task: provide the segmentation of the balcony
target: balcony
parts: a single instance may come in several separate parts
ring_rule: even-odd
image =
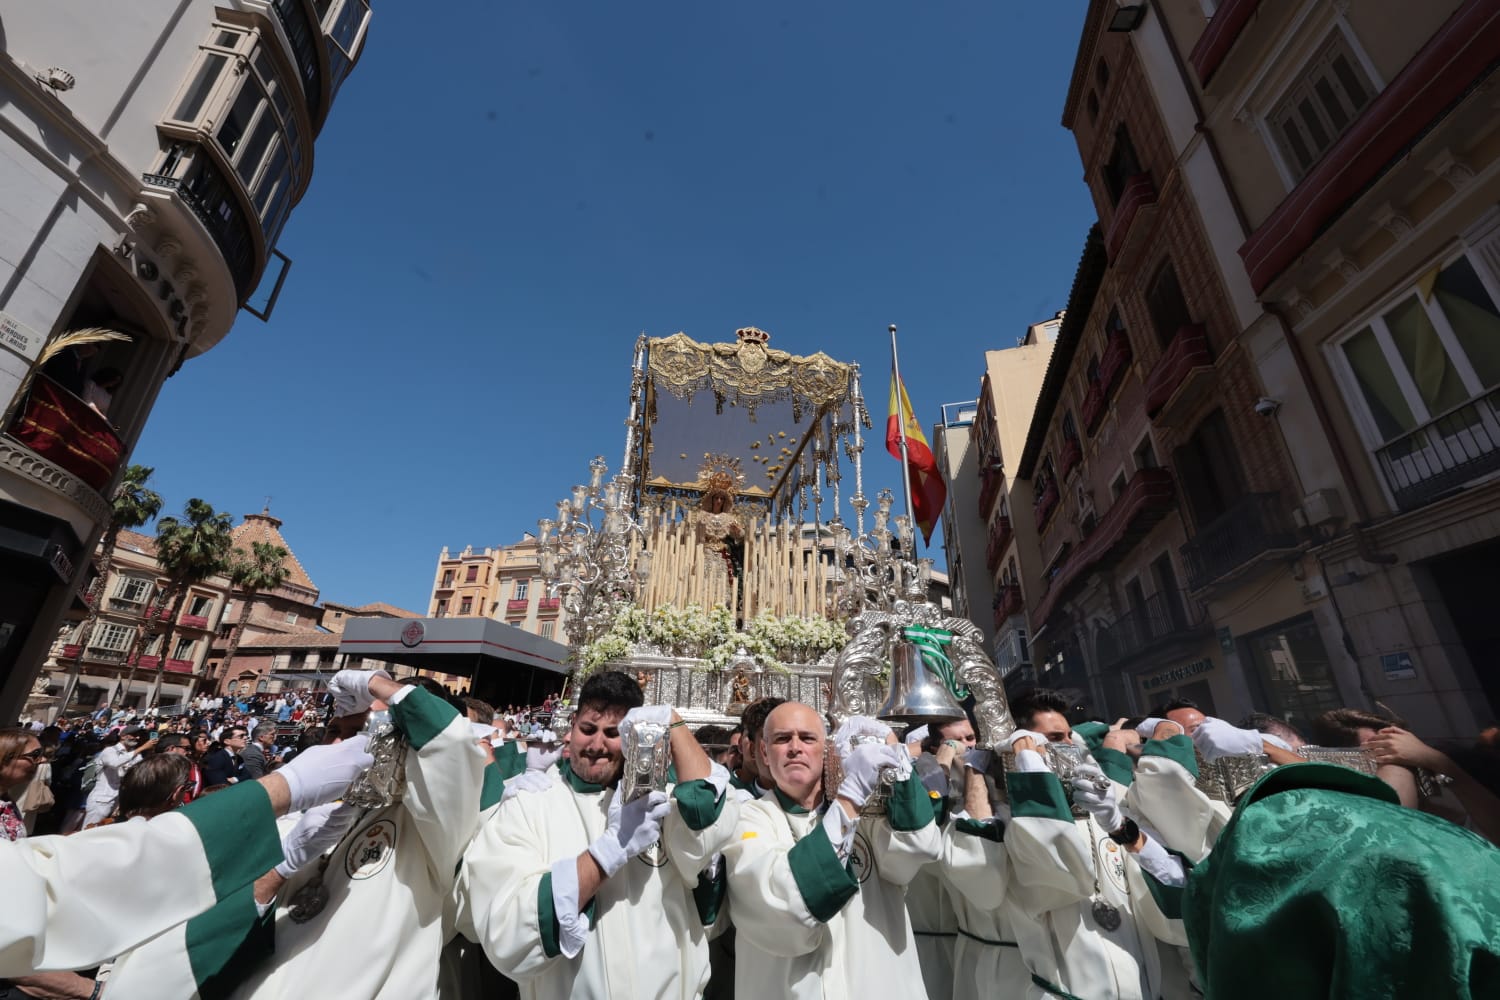
[[[260,233],[260,220],[247,216],[237,193],[243,193],[243,185],[220,169],[207,151],[197,144],[182,142],[178,146],[191,151],[191,161],[182,178],[161,174],[143,174],[142,181],[149,186],[173,191],[201,222],[219,249],[235,284],[238,304],[243,304],[253,291],[260,271],[260,253],[256,238]]]
[[[82,647],[78,644],[66,644],[62,646],[59,657],[64,660],[73,660],[78,658]]]
[[[1013,537],[1013,530],[1011,519],[1005,515],[997,518],[991,523],[986,552],[986,567],[992,574],[997,569]]]
[[[87,651],[86,658],[92,660],[108,663],[124,663],[127,650],[90,645]]]
[[[524,612],[529,608],[529,599],[523,598],[506,600],[506,609],[509,613],[517,611]]]
[[[543,598],[538,601],[538,610],[541,612],[556,612],[560,609],[561,603],[560,597]]]
[[[1104,393],[1100,381],[1091,381],[1080,410],[1081,415],[1086,431],[1092,435],[1097,429],[1106,411],[1106,402]]]
[[[1032,617],[1033,633],[1042,626],[1058,603],[1074,584],[1081,582],[1088,574],[1113,565],[1128,552],[1176,506],[1176,493],[1173,478],[1167,470],[1156,468],[1138,470],[1120,495],[1100,519],[1094,531],[1062,562],[1051,576],[1047,590],[1035,607]]]
[[[1165,594],[1159,593],[1148,597],[1143,605],[1121,616],[1111,625],[1097,633],[1095,638],[1097,658],[1101,668],[1108,669],[1123,666],[1134,660],[1161,653],[1179,646],[1197,644],[1209,628],[1201,605],[1195,603],[1185,608],[1176,593]]]
[[[208,617],[188,614],[184,614],[179,619],[179,625],[186,627],[205,630],[209,628]]]
[[[1213,390],[1213,360],[1203,324],[1193,324],[1180,328],[1146,380],[1146,412],[1157,426],[1173,426],[1194,409]]]
[[[1058,505],[1060,497],[1058,489],[1055,483],[1049,483],[1046,489],[1037,499],[1035,506],[1036,525],[1039,531],[1044,529]]]
[[[163,672],[192,674],[194,670],[194,664],[191,660],[168,658],[162,668]],[[162,661],[158,655],[141,655],[135,663],[139,668],[145,670],[156,670]]]
[[[978,503],[980,518],[987,519],[999,495],[1004,476],[1002,472],[986,463],[984,470],[981,474],[981,490]]]
[[[131,614],[139,614],[141,610],[143,602],[119,597],[114,597],[109,599],[109,609],[113,611],[130,613]]]
[[[1237,581],[1251,574],[1262,565],[1297,553],[1299,549],[1295,531],[1291,524],[1286,505],[1278,493],[1251,493],[1246,495],[1225,513],[1201,528],[1181,550],[1189,578],[1188,587],[1195,592],[1217,585]]]
[[[1384,88],[1239,249],[1255,293],[1261,294],[1400,158],[1411,156],[1413,147],[1436,127],[1491,70],[1500,57],[1500,37],[1494,0],[1466,0]]]
[[[1082,452],[1081,443],[1075,438],[1065,436],[1059,452],[1059,464],[1061,477],[1066,480],[1070,472],[1080,464],[1082,459]]]
[[[125,454],[125,447],[108,421],[79,397],[46,375],[37,372],[20,409],[5,433],[26,448],[101,493],[107,490]]]
[[[1383,475],[1398,508],[1404,511],[1424,505],[1474,479],[1500,470],[1500,390],[1469,402],[1385,445],[1376,454]]]
[[[994,622],[997,629],[1001,627],[1005,620],[1020,613],[1024,605],[1020,586],[1016,584],[1001,585],[996,592],[994,611]]]
[[[1188,57],[1201,85],[1206,87],[1210,79],[1226,57],[1261,4],[1261,0],[1221,0],[1203,32]]]
[[[1145,244],[1157,206],[1158,194],[1149,172],[1141,172],[1126,180],[1120,193],[1111,222],[1105,236],[1105,248],[1110,263],[1117,267],[1127,267]]]
[[[1128,336],[1123,329],[1116,329],[1107,336],[1105,349],[1099,360],[1099,380],[1102,384],[1106,402],[1119,384],[1133,357],[1133,349]]]

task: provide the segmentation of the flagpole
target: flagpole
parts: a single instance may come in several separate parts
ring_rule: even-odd
[[[916,523],[910,478],[910,467],[905,422],[908,400],[900,374],[896,340],[897,326],[891,323],[888,327],[891,341],[893,376],[896,383],[898,419],[899,445],[901,453],[902,477],[907,516],[911,520],[913,531],[914,551],[907,556],[915,559],[918,540],[923,533]]]

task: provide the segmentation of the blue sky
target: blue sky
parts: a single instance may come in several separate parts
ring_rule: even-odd
[[[314,181],[279,243],[296,264],[269,325],[244,315],[224,341],[167,382],[132,460],[157,467],[156,485],[174,511],[194,495],[238,516],[270,506],[324,598],[355,604],[380,600],[425,612],[439,549],[512,543],[550,511],[598,452],[617,467],[623,446],[632,345],[639,332],[722,341],[747,324],[770,331],[773,347],[861,362],[877,432],[885,417],[888,323],[900,326],[903,374],[920,419],[930,427],[943,404],[976,396],[984,350],[1014,345],[1026,325],[1062,309],[1092,213],[1073,138],[1058,124],[1085,6],[1082,0],[737,4],[716,0],[630,4],[600,0],[461,1],[443,4],[378,3],[362,63],[343,88],[317,145]],[[899,487],[899,467],[875,444],[867,452],[867,487]]]

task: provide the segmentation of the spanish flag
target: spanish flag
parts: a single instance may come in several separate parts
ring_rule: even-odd
[[[893,363],[886,441],[887,450],[899,461],[902,457],[900,439],[904,425],[907,448],[907,472],[910,484],[914,519],[921,531],[924,542],[928,544],[946,499],[946,487],[931,448],[916,417],[903,384],[897,375]]]

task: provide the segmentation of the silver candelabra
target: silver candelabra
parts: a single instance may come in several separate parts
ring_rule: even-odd
[[[570,497],[558,501],[556,519],[545,518],[538,520],[539,569],[548,594],[559,597],[567,614],[565,631],[575,647],[590,643],[608,631],[620,609],[632,603],[650,576],[652,554],[644,545],[655,511],[644,507],[637,517],[632,512],[631,479],[623,472],[606,483],[607,466],[601,455],[590,461],[590,484],[573,486]]]
[[[840,616],[852,617],[866,610],[892,611],[898,602],[926,602],[934,563],[931,558],[915,558],[915,529],[910,515],[891,515],[895,497],[888,488],[878,494],[872,530],[856,536],[838,519],[831,523],[836,560],[831,584]],[[850,503],[856,507],[859,524],[863,524],[863,512],[869,501],[857,495]]]

